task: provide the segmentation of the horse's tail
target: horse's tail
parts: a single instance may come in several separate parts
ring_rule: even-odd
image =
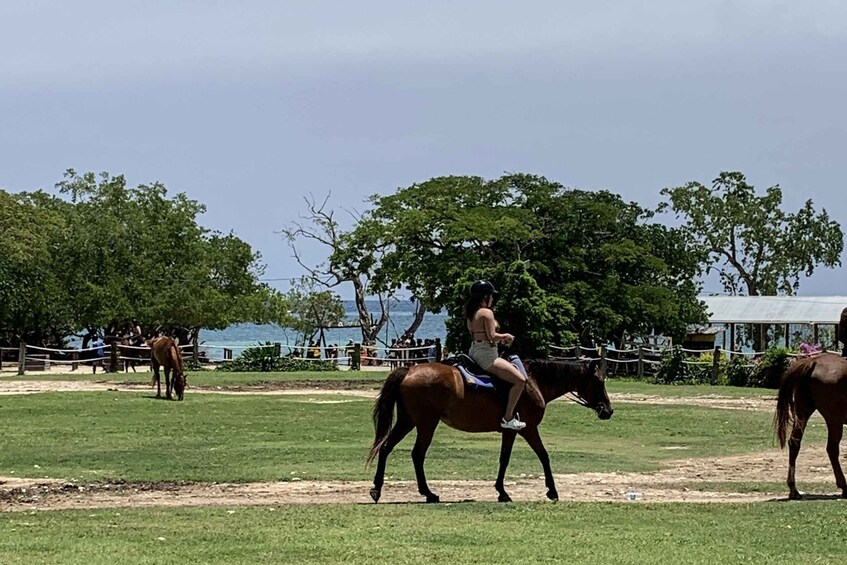
[[[786,371],[782,378],[778,392],[777,405],[774,422],[777,437],[781,448],[785,447],[787,439],[787,430],[789,426],[793,429],[797,422],[796,400],[801,386],[807,385],[816,366],[816,361],[799,363]]]
[[[373,417],[375,432],[375,439],[366,460],[366,465],[371,463],[387,440],[393,423],[395,405],[400,402],[400,385],[408,372],[410,367],[400,367],[391,372],[383,385],[380,393],[375,403],[373,411]]]

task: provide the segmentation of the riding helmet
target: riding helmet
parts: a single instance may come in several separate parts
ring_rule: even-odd
[[[480,280],[473,283],[470,288],[470,293],[473,295],[478,295],[482,296],[492,294],[498,294],[492,283],[485,280]]]

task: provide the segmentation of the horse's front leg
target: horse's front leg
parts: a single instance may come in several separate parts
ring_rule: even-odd
[[[436,503],[440,501],[439,497],[430,490],[427,484],[424,469],[424,463],[427,450],[431,443],[438,420],[432,423],[420,424],[417,427],[417,436],[415,444],[412,451],[412,458],[415,470],[420,495],[426,496],[426,503]]]
[[[548,489],[546,494],[547,498],[554,501],[558,501],[558,495],[553,477],[548,454],[540,437],[537,426],[528,426],[520,432],[529,445],[533,450],[541,462],[545,476],[545,483]]]
[[[171,369],[166,366],[164,372],[165,372],[166,388],[166,398],[169,400],[173,400],[172,392],[171,373]]]
[[[156,397],[161,399],[161,386],[160,365],[154,358],[151,362],[154,374],[153,379],[157,387],[157,392]]]
[[[495,488],[498,493],[498,502],[512,502],[511,498],[505,490],[504,485],[504,481],[505,473],[509,463],[512,450],[516,436],[516,432],[511,430],[505,430],[502,433],[498,476],[495,483]]]

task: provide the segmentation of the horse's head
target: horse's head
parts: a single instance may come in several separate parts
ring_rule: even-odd
[[[576,394],[583,402],[588,407],[594,409],[600,419],[606,420],[611,418],[614,412],[605,388],[605,376],[602,372],[602,365],[599,359],[593,359],[587,362],[583,362],[584,371],[580,378],[576,380]]]
[[[179,401],[183,400],[187,379],[185,374],[181,372],[175,370],[173,378],[173,387]]]

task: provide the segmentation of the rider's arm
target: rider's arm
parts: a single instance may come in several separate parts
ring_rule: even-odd
[[[501,342],[507,341],[512,338],[511,334],[501,333],[496,331],[497,328],[493,313],[490,309],[480,309],[484,324],[485,332],[487,337],[490,341]]]

